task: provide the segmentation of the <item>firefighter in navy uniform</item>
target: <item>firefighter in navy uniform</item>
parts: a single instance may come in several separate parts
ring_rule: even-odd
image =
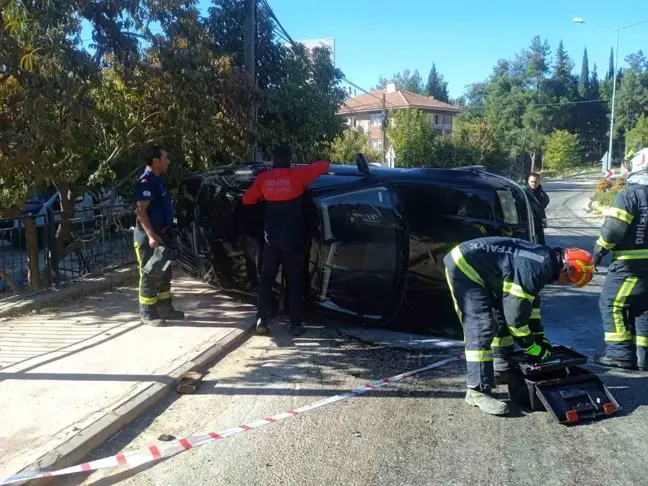
[[[606,254],[612,250],[612,259],[599,300],[599,304],[604,326],[606,351],[602,356],[595,358],[595,362],[602,365],[621,368],[646,370],[646,352],[648,346],[648,172],[643,164],[639,161],[633,165],[626,189],[617,194],[610,208],[606,209],[604,222],[594,250],[595,265],[599,265]]]
[[[140,318],[142,323],[153,326],[165,326],[165,319],[172,320],[184,320],[184,313],[173,308],[171,297],[171,284],[172,274],[171,265],[161,274],[153,273],[147,274],[141,270],[152,256],[155,249],[160,246],[171,247],[171,231],[173,225],[174,215],[171,198],[161,179],[161,175],[167,172],[169,164],[169,157],[167,152],[156,145],[150,149],[147,159],[147,165],[144,172],[137,182],[135,192],[137,222],[134,232],[134,243],[136,255],[140,271],[139,292],[139,298]]]
[[[291,167],[292,151],[288,146],[279,146],[273,152],[273,168],[259,174],[250,188],[244,193],[243,204],[253,204],[265,199],[265,245],[263,249],[262,266],[258,292],[258,308],[256,329],[259,334],[263,335],[269,332],[267,321],[270,303],[272,285],[276,278],[280,264],[282,265],[287,278],[289,301],[289,315],[292,333],[297,335],[303,332],[301,307],[303,298],[305,235],[303,193],[312,181],[329,170],[330,162],[318,161],[307,166]]]
[[[551,344],[540,336],[534,336],[530,322],[537,296],[545,285],[554,282],[566,285],[572,282],[581,288],[591,281],[594,269],[592,257],[588,252],[578,249],[552,248],[518,239],[502,237],[485,237],[461,243],[444,258],[447,279],[465,336],[465,357],[467,365],[467,387],[466,402],[490,414],[503,415],[508,413],[508,405],[492,397],[491,392],[495,385],[494,372],[493,342],[495,337],[505,338],[492,312],[493,308],[501,310],[508,332],[528,356],[530,360],[544,361],[551,357]]]

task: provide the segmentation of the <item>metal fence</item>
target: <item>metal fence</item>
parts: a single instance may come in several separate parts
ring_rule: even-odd
[[[44,214],[26,215],[15,218],[0,218],[0,300],[11,298],[17,299],[39,290],[61,286],[85,276],[100,274],[104,271],[134,262],[133,234],[136,218],[133,211],[123,206],[90,206],[67,212],[48,210]],[[70,231],[65,241],[57,242],[57,233],[67,215]],[[35,241],[28,245],[28,227],[34,228]]]

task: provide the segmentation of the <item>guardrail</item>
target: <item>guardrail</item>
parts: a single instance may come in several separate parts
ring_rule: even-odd
[[[133,231],[136,219],[132,209],[121,206],[98,205],[80,208],[67,212],[48,210],[47,214],[25,215],[15,218],[0,218],[0,300],[10,298],[19,299],[36,291],[48,288],[55,288],[88,275],[94,275],[135,261],[133,242]],[[67,232],[61,227],[63,223],[69,228]],[[68,233],[64,239],[62,233]]]

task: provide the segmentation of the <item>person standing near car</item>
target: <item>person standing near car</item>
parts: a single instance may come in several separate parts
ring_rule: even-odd
[[[533,196],[538,203],[537,205],[532,203],[534,214],[536,235],[537,235],[539,244],[545,244],[545,239],[544,230],[547,226],[547,222],[546,209],[550,203],[550,199],[548,195],[544,190],[540,182],[540,175],[534,172],[530,172],[525,178],[525,184],[521,187],[526,190],[528,194]]]
[[[605,218],[594,248],[594,265],[599,266],[607,253],[612,252],[612,260],[600,295],[599,306],[603,322],[606,350],[604,354],[595,358],[596,363],[606,366],[633,370],[637,369],[644,371],[648,370],[647,356],[648,352],[648,171],[642,162],[638,161],[633,164],[631,173],[627,180],[627,188],[616,195],[610,207],[605,210]]]
[[[297,335],[303,333],[302,318],[302,303],[303,295],[305,228],[304,221],[303,194],[313,180],[329,171],[330,163],[325,161],[317,161],[307,166],[291,167],[292,151],[289,146],[277,146],[273,153],[272,168],[259,174],[253,183],[243,196],[243,204],[250,205],[265,200],[265,243],[263,251],[261,275],[258,290],[257,316],[256,329],[258,334],[265,335],[269,333],[267,320],[271,296],[272,285],[276,278],[280,264],[282,265],[287,278],[289,298],[289,314],[292,334]]]
[[[172,273],[171,264],[161,275],[154,272],[147,273],[142,270],[159,246],[171,247],[171,231],[174,219],[174,214],[171,197],[160,176],[167,172],[170,161],[168,153],[159,146],[154,146],[148,152],[145,172],[138,179],[135,192],[137,222],[134,232],[134,244],[139,270],[139,299],[140,319],[143,324],[159,327],[165,325],[165,319],[174,320],[184,320],[184,313],[173,308],[171,297],[171,285]]]

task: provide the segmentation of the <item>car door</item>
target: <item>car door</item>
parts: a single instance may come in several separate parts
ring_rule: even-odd
[[[389,319],[400,301],[399,291],[402,287],[404,227],[398,208],[397,198],[392,188],[385,185],[369,187],[317,198],[322,224],[322,239],[321,278],[318,297],[319,304],[324,307],[377,320]]]
[[[500,203],[505,230],[503,236],[507,236],[535,242],[537,241],[533,230],[533,226],[528,219],[533,216],[529,214],[527,201],[523,191],[516,187],[502,187],[497,190],[498,199]]]

